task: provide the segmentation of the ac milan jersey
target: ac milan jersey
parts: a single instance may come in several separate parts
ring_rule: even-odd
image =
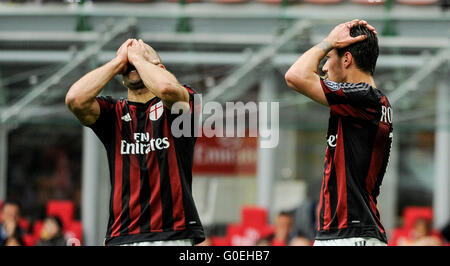
[[[317,240],[357,237],[372,237],[387,242],[386,236],[377,207],[377,199],[388,162],[392,139],[392,110],[386,97],[377,89],[366,83],[336,83],[328,80],[320,79],[321,85],[330,107],[330,115],[327,136],[327,146],[325,158],[323,179],[318,209],[318,231],[316,236]]]
[[[105,241],[105,245],[117,245],[135,242],[186,239],[194,239],[194,243],[198,243],[204,240],[204,232],[192,197],[192,173],[194,146],[196,141],[196,137],[174,137],[171,132],[171,124],[178,114],[171,114],[171,110],[164,106],[160,98],[155,97],[146,103],[131,102],[125,99],[117,100],[110,97],[96,97],[100,107],[100,115],[96,122],[90,126],[106,148],[109,166],[111,186],[110,203],[110,214]],[[193,105],[194,93],[190,88],[186,87],[189,93],[192,122],[194,119]]]

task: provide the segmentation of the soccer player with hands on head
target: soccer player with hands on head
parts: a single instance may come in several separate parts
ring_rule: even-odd
[[[171,124],[177,116],[184,114],[193,116],[194,91],[186,85],[181,85],[173,74],[166,70],[157,52],[142,40],[128,39],[120,47],[112,60],[83,76],[71,86],[66,96],[66,105],[82,124],[92,129],[103,144],[107,152],[111,186],[108,227],[104,245],[192,245],[202,242],[205,236],[192,196],[192,171],[194,146],[197,139],[193,136],[173,137],[171,130]],[[127,99],[114,99],[109,96],[98,96],[109,81],[117,75],[122,75],[123,84],[127,89]],[[176,102],[178,112],[171,112]]]
[[[377,88],[373,77],[379,50],[376,29],[363,20],[355,19],[336,26],[323,41],[302,54],[286,73],[285,78],[288,86],[317,102],[330,108],[330,115],[326,140],[327,144],[320,199],[317,211],[317,232],[314,246],[345,245],[387,245],[386,232],[380,220],[380,215],[377,209],[377,198],[389,158],[392,136],[392,109],[386,96]],[[325,77],[319,76],[319,64],[325,56],[326,62],[322,67]]]

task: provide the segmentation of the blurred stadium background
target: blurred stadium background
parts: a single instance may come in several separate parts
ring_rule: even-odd
[[[284,82],[284,73],[300,54],[321,40],[336,24],[355,18],[365,19],[379,31],[380,54],[375,75],[377,86],[387,94],[394,109],[394,141],[389,166],[384,179],[378,205],[392,245],[399,244],[399,237],[410,238],[415,218],[422,217],[428,219],[444,245],[449,241],[442,233],[450,218],[450,22],[448,1],[424,0],[179,0],[82,1],[78,2],[41,0],[4,1],[0,0],[0,199],[20,202],[22,217],[19,224],[25,231],[25,244],[33,245],[40,239],[43,220],[49,214],[61,215],[67,238],[78,238],[83,245],[102,245],[107,223],[109,196],[109,181],[105,150],[91,131],[80,126],[64,104],[64,97],[71,84],[87,72],[113,58],[118,47],[128,38],[140,38],[154,47],[160,54],[164,64],[183,83],[188,84],[202,94],[204,101],[251,101],[268,100],[280,103],[280,143],[275,149],[259,149],[257,138],[232,138],[199,140],[196,150],[193,187],[195,201],[211,245],[290,244],[286,242],[276,243],[268,235],[287,234],[276,230],[289,229],[290,239],[295,236],[311,237],[314,203],[318,199],[321,183],[328,110],[289,89]],[[118,97],[127,97],[119,77],[108,84],[103,94]],[[279,218],[285,214],[291,215],[292,227],[285,226]]]

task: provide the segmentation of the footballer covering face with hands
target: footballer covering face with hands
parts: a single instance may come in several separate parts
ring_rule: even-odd
[[[107,152],[111,186],[109,209],[109,219],[104,245],[193,245],[204,241],[204,232],[194,202],[191,188],[194,145],[196,141],[196,137],[174,137],[171,132],[171,124],[176,117],[183,114],[194,115],[193,108],[194,90],[185,85],[181,85],[173,74],[167,71],[156,51],[142,40],[128,39],[119,48],[115,57],[104,65],[86,74],[72,85],[66,96],[66,105],[82,124],[92,129],[103,144]],[[122,75],[124,85],[127,89],[127,99],[114,99],[108,96],[98,96],[106,84],[117,75]],[[175,103],[182,107],[180,112],[170,112]]]

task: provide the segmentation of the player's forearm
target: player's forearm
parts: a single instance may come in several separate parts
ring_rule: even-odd
[[[175,76],[168,71],[156,65],[149,62],[143,58],[138,60],[134,59],[133,63],[141,78],[146,87],[156,96],[164,101],[165,103],[170,105],[178,101],[188,101],[188,96],[187,92],[178,82]]]
[[[83,109],[83,107],[95,101],[95,97],[99,95],[103,88],[115,75],[119,74],[123,67],[121,61],[114,59],[102,66],[90,72],[85,75],[71,86],[66,96],[66,104],[71,110],[76,109]]]
[[[332,45],[326,41],[322,41],[322,42],[311,48],[300,56],[296,62],[292,65],[286,73],[285,78],[288,86],[302,93],[305,88],[305,84],[310,80],[315,78],[318,74],[318,69],[320,62],[327,53],[332,49]]]

